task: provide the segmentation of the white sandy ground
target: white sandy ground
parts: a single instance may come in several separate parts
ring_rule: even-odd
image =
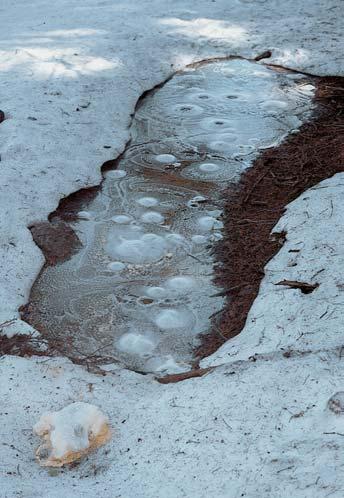
[[[344,390],[341,347],[343,292],[343,231],[344,175],[339,175],[304,194],[290,208],[278,226],[288,229],[288,241],[267,268],[267,273],[243,333],[203,363],[221,366],[205,377],[167,386],[158,384],[149,377],[118,369],[103,378],[87,372],[64,359],[43,359],[1,358],[0,463],[1,497],[61,497],[147,498],[192,496],[270,498],[344,497],[343,448],[343,420],[326,409],[327,399],[338,390]],[[128,126],[137,98],[145,90],[164,80],[176,68],[208,56],[234,54],[252,57],[268,49],[273,50],[273,62],[315,74],[343,74],[341,63],[343,50],[341,1],[201,1],[132,1],[59,0],[54,2],[1,0],[0,9],[0,106],[9,118],[0,125],[0,285],[0,322],[16,317],[18,307],[27,301],[29,289],[44,261],[26,226],[44,218],[56,207],[60,198],[79,188],[99,183],[99,168],[104,161],[117,156],[128,138]],[[97,405],[108,415],[115,432],[111,442],[78,467],[55,476],[38,467],[33,456],[38,442],[31,429],[43,412],[56,410],[79,399]],[[283,278],[309,280],[320,282],[320,287],[310,295],[273,285]],[[305,352],[287,359],[282,349]],[[24,331],[24,326],[18,323],[11,331]],[[247,359],[257,353],[256,362]],[[287,252],[300,247],[300,253]]]

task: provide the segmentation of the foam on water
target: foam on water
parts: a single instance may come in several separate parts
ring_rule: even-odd
[[[199,344],[199,335],[209,331],[210,317],[220,311],[223,301],[213,283],[213,245],[222,237],[220,216],[223,205],[223,189],[231,182],[235,181],[262,149],[275,145],[291,131],[296,129],[310,112],[314,87],[305,76],[278,72],[245,60],[231,60],[202,66],[177,74],[161,88],[145,97],[138,106],[131,129],[131,144],[119,161],[119,169],[107,172],[99,194],[77,215],[81,220],[72,224],[84,246],[70,260],[55,266],[45,267],[34,285],[31,297],[32,315],[57,340],[66,345],[65,354],[89,356],[96,351],[113,361],[120,361],[132,368],[150,372],[177,373],[189,369],[194,348]]]

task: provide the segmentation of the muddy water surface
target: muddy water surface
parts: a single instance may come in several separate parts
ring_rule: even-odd
[[[275,145],[309,116],[314,88],[311,82],[301,75],[273,70],[242,59],[206,64],[176,75],[161,88],[142,99],[135,115],[131,129],[132,139],[116,170],[108,171],[100,192],[78,215],[78,221],[71,224],[82,243],[82,248],[71,259],[55,266],[45,266],[31,291],[29,320],[49,339],[58,339],[62,353],[72,358],[96,354],[119,361],[131,368],[158,373],[175,373],[189,369],[193,350],[199,342],[199,336],[209,330],[211,316],[222,309],[223,302],[212,282],[213,269],[212,248],[222,236],[221,210],[223,189],[230,182],[235,182],[261,150]]]

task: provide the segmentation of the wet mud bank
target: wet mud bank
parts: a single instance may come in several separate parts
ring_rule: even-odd
[[[214,251],[216,259],[220,264],[215,271],[215,281],[218,286],[223,288],[222,295],[226,297],[225,309],[214,318],[211,332],[203,337],[201,346],[197,349],[197,356],[201,359],[215,352],[224,342],[240,333],[244,326],[251,306],[258,293],[261,280],[264,276],[264,266],[279,250],[285,241],[286,233],[271,233],[274,227],[285,211],[285,206],[298,197],[306,190],[337,173],[344,171],[344,78],[329,77],[317,79],[315,101],[317,105],[315,115],[311,121],[303,125],[297,133],[291,135],[279,146],[265,151],[254,161],[251,168],[244,172],[238,184],[227,189],[223,217],[223,239],[217,243]]]
[[[172,375],[171,379],[183,378],[195,361],[195,349],[201,358],[218,347],[226,336],[219,327],[218,319],[224,323],[233,300],[228,291],[228,279],[221,280],[221,275],[229,271],[230,261],[224,254],[232,243],[225,199],[231,195],[236,199],[247,170],[262,151],[276,147],[291,131],[295,132],[311,115],[314,79],[301,74],[263,66],[251,61],[231,58],[227,60],[205,61],[175,75],[141,98],[136,108],[131,127],[131,139],[122,155],[116,160],[104,164],[102,186],[82,190],[62,200],[57,210],[49,216],[49,222],[31,227],[32,235],[46,257],[46,263],[32,289],[29,303],[21,309],[22,318],[39,330],[52,349],[78,362],[117,362],[138,371]],[[230,303],[222,314],[224,300],[229,294]],[[214,325],[216,332],[208,333]]]

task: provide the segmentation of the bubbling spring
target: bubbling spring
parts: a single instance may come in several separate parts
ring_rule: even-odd
[[[72,358],[95,353],[118,360],[129,368],[156,373],[176,373],[190,369],[193,349],[199,344],[200,336],[210,330],[210,316],[222,309],[223,302],[212,282],[213,268],[212,247],[222,236],[221,208],[224,188],[231,182],[235,182],[262,149],[275,146],[289,133],[295,131],[310,114],[314,87],[308,78],[291,72],[279,71],[246,60],[230,60],[201,65],[177,74],[161,88],[149,94],[140,102],[131,127],[132,139],[116,170],[107,172],[100,192],[79,215],[78,221],[71,224],[84,246],[65,263],[45,267],[33,286],[30,299],[32,323],[38,324],[48,338],[57,338],[65,347],[64,354]]]

